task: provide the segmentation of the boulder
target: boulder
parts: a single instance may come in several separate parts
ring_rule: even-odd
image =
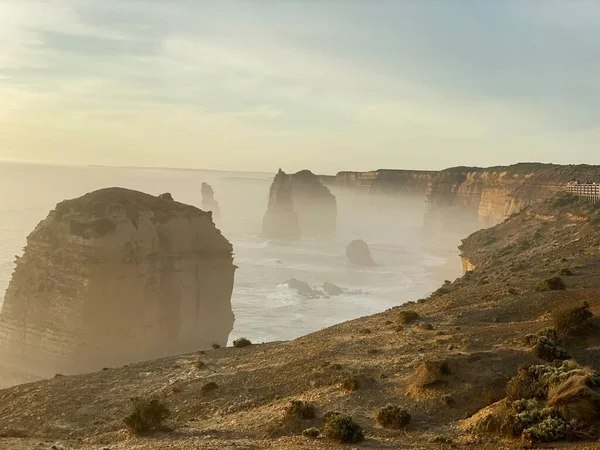
[[[361,240],[353,240],[348,246],[346,250],[346,254],[348,261],[352,264],[366,266],[378,266],[372,258],[368,245],[365,241]]]
[[[334,284],[329,282],[325,282],[323,285],[323,290],[327,295],[334,296],[341,295],[344,293],[343,289],[338,286]]]
[[[171,193],[166,192],[166,193],[161,194],[160,193],[159,198],[169,200],[174,201],[174,200]]]
[[[315,298],[320,296],[320,292],[315,290],[311,288],[309,284],[303,281],[299,280],[295,278],[292,278],[288,280],[287,279],[286,283],[290,289],[293,289],[297,291],[299,295],[309,298]]]
[[[273,239],[296,239],[300,237],[300,231],[298,218],[294,209],[294,204],[292,198],[292,185],[290,177],[280,169],[279,170],[270,188],[268,208],[263,219],[262,232],[263,237]]]
[[[203,210],[212,212],[214,218],[220,218],[220,207],[219,203],[215,200],[213,188],[207,183],[203,182],[201,186],[202,202],[202,206]]]
[[[196,351],[216,343],[225,346],[234,321],[231,300],[235,269],[232,256],[232,246],[214,225],[210,213],[171,200],[121,188],[110,188],[96,191],[79,198],[59,203],[28,237],[23,256],[18,259],[0,313],[0,359],[18,370],[41,376],[50,376],[56,373],[81,373],[164,356]]]

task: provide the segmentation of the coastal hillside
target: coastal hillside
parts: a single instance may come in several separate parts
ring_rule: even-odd
[[[600,370],[600,348],[595,318],[600,312],[600,208],[563,193],[541,203],[526,207],[496,226],[466,237],[461,247],[465,275],[440,287],[429,297],[374,315],[343,323],[291,341],[262,344],[237,341],[235,348],[200,349],[194,353],[119,367],[108,367],[98,372],[75,376],[61,376],[0,391],[0,448],[125,449],[327,449],[340,448],[339,439],[355,440],[347,448],[408,449],[436,448],[519,449],[547,440],[569,441],[564,449],[598,449],[598,377],[594,370]],[[166,420],[157,430],[144,433],[132,432],[132,398],[139,407],[143,399],[153,399]]]

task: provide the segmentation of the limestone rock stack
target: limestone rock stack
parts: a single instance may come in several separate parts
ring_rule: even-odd
[[[213,217],[218,218],[220,217],[220,208],[219,203],[215,200],[213,188],[207,183],[203,182],[201,186],[202,202],[202,206],[205,211],[212,211]]]
[[[214,342],[225,346],[234,321],[231,300],[235,269],[231,245],[212,222],[211,214],[178,202],[120,188],[110,188],[93,192],[77,199],[62,202],[29,234],[23,256],[19,258],[0,313],[0,355],[4,364],[42,376],[90,371],[147,359],[207,348]]]
[[[268,208],[263,219],[262,234],[264,237],[272,239],[296,239],[300,237],[300,231],[298,217],[295,211],[292,196],[292,182],[290,178],[286,173],[279,169],[270,188]]]
[[[309,170],[303,170],[291,176],[292,184],[292,197],[295,210],[298,215],[299,223],[302,236],[309,237],[320,237],[330,235],[336,233],[337,217],[337,202],[335,197],[326,186],[323,185],[318,177]]]

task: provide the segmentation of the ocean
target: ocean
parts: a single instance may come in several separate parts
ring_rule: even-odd
[[[217,226],[233,245],[235,262],[238,267],[232,298],[235,321],[230,340],[243,336],[256,343],[292,339],[344,321],[379,312],[400,304],[426,296],[442,284],[445,278],[460,277],[461,269],[457,246],[460,242],[449,242],[447,238],[427,236],[423,231],[424,198],[364,196],[345,190],[331,189],[338,201],[338,233],[331,239],[302,239],[294,243],[284,244],[269,241],[260,236],[262,219],[267,206],[269,187],[274,174],[173,169],[58,166],[0,162],[0,302],[9,283],[14,266],[15,255],[21,255],[28,235],[58,202],[104,187],[118,186],[155,194],[170,192],[177,201],[201,207],[201,182],[211,183],[221,207],[221,217],[214,220]],[[353,292],[336,297],[308,299],[299,296],[284,283],[293,276],[316,287],[327,281]],[[352,239],[363,239],[369,243],[374,258],[382,266],[370,268],[355,267],[346,262],[345,248]]]

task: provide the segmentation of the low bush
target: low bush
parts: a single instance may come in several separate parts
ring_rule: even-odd
[[[364,440],[364,434],[362,428],[349,416],[342,414],[333,414],[326,422],[322,433],[328,438],[341,443],[358,443]]]
[[[449,406],[453,405],[455,404],[455,400],[453,396],[449,394],[446,394],[441,397],[441,402],[446,405]]]
[[[286,418],[291,419],[311,420],[315,418],[316,414],[315,408],[313,404],[311,403],[299,400],[292,400],[285,410],[285,414]]]
[[[554,327],[557,329],[558,333],[564,336],[574,335],[587,330],[590,325],[590,320],[593,316],[588,303],[584,301],[579,306],[572,308],[566,308],[555,312],[552,316]]]
[[[212,346],[212,348],[216,350],[216,349],[220,349],[222,347],[219,344],[215,343],[213,343]]]
[[[242,348],[248,346],[249,346],[252,344],[250,340],[244,337],[243,337],[233,341],[233,347],[238,348]]]
[[[415,311],[411,310],[407,310],[405,311],[401,311],[399,315],[400,320],[404,325],[409,324],[414,322],[420,319],[420,315]]]
[[[562,268],[559,273],[563,276],[573,276],[574,274],[574,273],[571,269],[567,268]]]
[[[172,414],[165,403],[156,397],[145,398],[141,397],[132,398],[133,407],[131,413],[124,419],[124,423],[131,429],[137,433],[143,433],[151,431],[164,429],[163,423]]]
[[[573,194],[565,192],[562,192],[555,196],[554,198],[550,199],[550,206],[555,209],[566,206],[578,202],[579,197]]]
[[[312,427],[304,430],[303,429],[302,435],[305,437],[312,438],[314,439],[320,436],[321,433],[319,429]]]
[[[204,384],[201,389],[203,394],[206,394],[215,390],[218,388],[218,384],[215,382],[209,382],[205,384]]]
[[[570,358],[568,352],[555,341],[544,336],[541,336],[537,341],[532,348],[533,353],[538,357],[546,361],[551,362],[557,360],[565,360]]]
[[[566,290],[566,285],[563,279],[558,276],[548,278],[542,281],[535,290],[542,292],[547,291]]]
[[[352,392],[358,390],[361,386],[360,377],[356,376],[351,376],[344,379],[343,379],[341,384],[343,389]]]
[[[385,428],[398,429],[403,429],[409,424],[411,420],[411,416],[406,409],[396,406],[392,405],[388,405],[379,409],[377,416],[377,420],[380,425]]]
[[[562,360],[569,359],[569,354],[563,347],[559,345],[559,337],[558,330],[554,327],[547,327],[532,334],[528,334],[525,338],[526,344],[530,346],[534,354],[545,361],[551,362],[555,360]]]

